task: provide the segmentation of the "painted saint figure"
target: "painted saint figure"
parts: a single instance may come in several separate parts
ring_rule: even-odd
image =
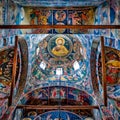
[[[60,96],[63,98],[65,98],[65,92],[64,88],[61,88],[60,91]]]
[[[119,78],[120,74],[120,61],[116,60],[110,60],[106,63],[107,69],[107,73],[106,80],[107,78],[107,83],[111,84],[115,84],[119,82],[120,76]]]
[[[56,45],[58,45],[54,47],[51,52],[56,56],[60,57],[61,56],[62,57],[68,54],[69,52],[65,46],[64,47],[65,41],[62,37],[60,37],[56,39]]]
[[[52,93],[51,98],[55,98],[57,95],[57,91],[56,87],[50,92]]]

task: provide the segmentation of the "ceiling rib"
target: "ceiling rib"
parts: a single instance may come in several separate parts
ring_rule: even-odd
[[[52,105],[53,106],[47,105],[19,105],[18,104],[17,109],[29,109],[33,110],[31,109],[35,110],[33,109],[40,110],[48,110],[59,109],[72,110],[86,109],[99,109],[99,107],[97,106],[84,105],[80,106],[76,105],[78,106],[74,105],[71,105],[73,106],[67,105],[68,106],[64,105],[65,106],[59,105],[54,105],[56,106]]]

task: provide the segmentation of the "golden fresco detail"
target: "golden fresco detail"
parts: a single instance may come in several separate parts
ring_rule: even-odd
[[[69,52],[67,49],[64,45],[65,44],[65,40],[61,37],[57,38],[55,42],[56,44],[55,48],[54,46],[53,48],[51,52],[52,52],[52,54],[56,55],[54,56],[62,57],[68,54]]]

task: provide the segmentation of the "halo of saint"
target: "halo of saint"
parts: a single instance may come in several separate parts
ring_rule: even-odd
[[[52,48],[51,53],[56,56],[59,57],[63,57],[67,55],[68,55],[69,51],[65,46],[65,42],[64,38],[60,37],[59,37],[55,40],[56,46]]]

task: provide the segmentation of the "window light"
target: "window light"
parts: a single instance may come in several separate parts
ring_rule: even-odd
[[[76,60],[73,64],[73,66],[74,70],[78,70],[80,67],[78,62]]]
[[[40,68],[44,70],[45,70],[46,66],[46,64],[43,60],[40,64]]]
[[[63,74],[63,69],[61,68],[57,68],[56,71],[56,75],[60,76],[61,75]]]
[[[39,53],[39,46],[36,50],[36,55],[40,54]]]

